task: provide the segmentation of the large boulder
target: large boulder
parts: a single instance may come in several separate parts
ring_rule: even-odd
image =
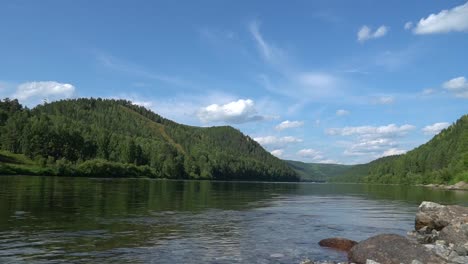
[[[416,263],[435,264],[443,264],[447,263],[446,261],[425,248],[424,246],[412,242],[403,236],[392,234],[382,234],[370,238],[359,243],[350,250],[348,256],[350,261],[359,264],[365,264],[368,259],[373,260],[381,264],[396,264],[403,263],[407,264]]]
[[[350,249],[358,243],[355,241],[344,238],[338,237],[334,237],[336,238],[329,238],[321,240],[318,244],[323,247],[326,247],[334,249],[348,252]]]
[[[415,229],[418,230],[425,228],[429,230],[429,231],[434,229],[438,231],[442,230],[445,227],[452,224],[459,224],[468,223],[468,208],[460,206],[455,205],[451,206],[446,206],[431,202],[422,202],[416,215],[415,224]]]
[[[468,242],[468,223],[464,223],[466,224],[452,224],[447,226],[440,231],[439,236],[440,239],[445,241],[449,243],[452,243],[456,245],[463,245]]]

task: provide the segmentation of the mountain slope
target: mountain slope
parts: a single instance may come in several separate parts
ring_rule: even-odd
[[[366,164],[353,166],[350,170],[343,173],[343,176],[333,179],[339,181],[352,181],[407,184],[424,183],[449,183],[463,180],[468,181],[468,115],[464,115],[452,125],[442,131],[428,142],[409,152],[403,155],[385,157]]]
[[[284,160],[288,165],[296,171],[303,181],[317,181],[321,182],[328,181],[332,178],[342,175],[346,171],[348,170],[353,166],[349,165],[332,164],[312,163],[306,163],[298,161],[288,160]]]
[[[119,169],[136,176],[141,171],[154,177],[228,180],[298,181],[297,174],[283,162],[266,151],[256,142],[236,129],[226,126],[205,128],[182,125],[162,117],[144,108],[123,100],[78,99],[64,100],[38,106],[33,109],[24,109],[14,100],[0,102],[0,148],[13,153],[20,153],[45,166],[57,168],[64,174],[76,175],[80,174],[91,175],[96,171],[113,176],[123,176]]]

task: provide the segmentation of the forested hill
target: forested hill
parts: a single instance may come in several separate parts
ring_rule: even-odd
[[[337,181],[362,182],[391,183],[409,184],[424,183],[451,183],[464,180],[468,182],[468,115],[464,115],[452,125],[441,132],[428,142],[409,152],[403,155],[392,156],[379,159],[367,164],[353,166],[352,168],[343,173],[343,177],[333,178]]]
[[[351,165],[332,164],[314,163],[306,163],[298,161],[289,160],[285,160],[291,168],[295,170],[301,178],[302,181],[312,181],[323,182],[330,181],[333,177],[337,177],[341,175],[352,167]]]
[[[296,173],[283,162],[266,151],[256,142],[236,129],[226,126],[205,128],[182,125],[162,117],[144,108],[123,100],[83,99],[65,100],[40,105],[30,110],[22,107],[17,100],[5,100],[0,102],[0,173],[50,174],[63,175],[120,177],[131,176],[143,176],[184,179],[251,180],[282,181],[295,181],[299,179]]]

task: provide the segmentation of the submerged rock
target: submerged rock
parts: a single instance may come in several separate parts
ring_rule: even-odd
[[[351,248],[357,244],[358,244],[358,242],[344,238],[338,237],[334,237],[336,238],[329,238],[321,240],[318,244],[323,247],[326,247],[334,249],[348,252]]]
[[[402,236],[393,234],[382,234],[370,238],[359,243],[350,250],[349,255],[349,260],[359,264],[363,264],[367,262],[367,260],[372,260],[382,264],[406,263],[408,264],[421,262],[428,264],[440,264],[447,263],[446,261],[424,247],[422,245],[414,243]]]

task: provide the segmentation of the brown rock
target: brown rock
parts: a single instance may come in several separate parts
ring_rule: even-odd
[[[323,247],[333,248],[334,249],[348,252],[351,248],[357,244],[358,244],[358,242],[344,238],[338,237],[334,237],[336,238],[329,238],[321,240],[318,244]]]
[[[357,244],[349,252],[349,260],[358,264],[365,264],[367,259],[371,259],[381,264],[397,264],[401,263],[410,264],[414,261],[418,261],[427,264],[446,264],[447,262],[426,249],[421,245],[412,242],[403,236],[392,234],[383,234],[372,237]]]

